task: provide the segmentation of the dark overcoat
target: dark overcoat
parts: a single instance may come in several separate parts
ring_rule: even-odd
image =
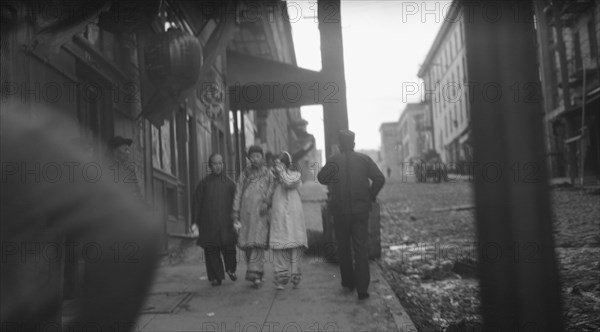
[[[376,201],[376,197],[383,186],[385,182],[385,177],[373,160],[368,156],[364,154],[352,151],[348,151],[329,157],[325,165],[318,174],[318,181],[322,184],[327,185],[331,196],[329,207],[330,207],[332,215],[357,214],[363,213],[371,211],[371,203]]]
[[[222,175],[210,174],[203,179],[197,187],[194,195],[193,222],[197,225],[199,232],[198,245],[203,247],[210,246],[217,246],[234,245],[236,242],[236,235],[233,226],[233,221],[231,217],[232,208],[236,187],[234,182],[226,176]]]

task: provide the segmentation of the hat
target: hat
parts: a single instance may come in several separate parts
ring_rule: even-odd
[[[342,145],[349,145],[354,143],[355,137],[355,133],[349,130],[340,130],[338,134],[339,144]]]
[[[247,154],[249,156],[253,153],[261,153],[259,154],[264,155],[261,147],[256,145],[253,145],[249,147]]]
[[[111,151],[123,145],[130,145],[133,143],[133,139],[125,138],[121,136],[113,136],[108,142],[108,147]]]

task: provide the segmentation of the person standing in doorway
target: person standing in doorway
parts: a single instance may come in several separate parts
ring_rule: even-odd
[[[237,183],[232,215],[234,222],[234,227],[238,233],[238,246],[245,251],[247,264],[246,280],[252,282],[254,287],[258,289],[261,285],[264,273],[264,252],[268,248],[269,236],[268,211],[271,205],[271,197],[274,174],[263,164],[263,149],[258,146],[251,146],[247,153],[250,163],[241,173]]]
[[[326,164],[318,174],[318,181],[328,186],[331,194],[331,202],[330,206],[334,220],[334,227],[338,248],[342,286],[350,290],[356,289],[359,299],[365,299],[369,297],[368,289],[370,281],[370,276],[368,254],[368,221],[372,203],[376,201],[377,195],[385,183],[385,177],[372,159],[368,156],[354,151],[354,142],[355,134],[348,130],[343,130],[338,133],[340,153],[331,156]]]
[[[198,244],[204,249],[206,268],[208,279],[213,286],[220,286],[226,272],[232,281],[236,281],[236,236],[233,225],[231,214],[235,192],[235,183],[223,173],[224,165],[222,155],[215,153],[209,157],[209,166],[211,173],[202,179],[195,191],[193,214],[193,222],[197,225],[199,232]],[[225,272],[223,268],[223,259],[225,263]]]
[[[134,162],[130,161],[132,140],[121,136],[114,136],[107,142],[108,150],[108,172],[113,178],[113,180],[119,184],[134,197],[136,197],[141,203],[143,200],[143,196],[136,169]]]
[[[300,172],[291,168],[292,164],[291,155],[284,150],[275,161],[273,166],[276,179],[274,186],[270,223],[270,245],[273,250],[274,266],[274,282],[277,289],[281,291],[290,280],[294,288],[298,288],[301,278],[301,264],[304,249],[308,247],[306,228],[301,198],[298,189],[302,184]]]

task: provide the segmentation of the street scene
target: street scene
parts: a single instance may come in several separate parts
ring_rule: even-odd
[[[599,331],[600,325],[600,3],[596,0],[489,1],[331,0],[81,0],[9,0],[1,3],[0,222],[0,331]]]
[[[381,197],[385,207],[382,211],[382,238],[383,256],[380,263],[388,280],[419,331],[445,330],[450,331],[482,331],[479,292],[476,267],[478,258],[472,183],[467,181],[438,184],[394,181],[382,190]],[[552,189],[554,235],[562,285],[561,290],[563,296],[565,331],[596,331],[600,323],[597,313],[599,306],[598,289],[600,285],[600,270],[598,265],[600,234],[598,188],[592,190],[556,187]],[[524,247],[520,252],[511,251],[507,254],[516,260],[536,257],[535,248]],[[496,255],[495,248],[489,246],[490,253]]]

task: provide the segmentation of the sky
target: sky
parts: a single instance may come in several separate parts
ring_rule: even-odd
[[[356,133],[356,149],[379,149],[381,144],[379,130],[381,123],[398,121],[399,117],[407,102],[421,102],[421,94],[408,91],[406,87],[415,83],[420,86],[421,80],[417,77],[417,73],[427,54],[443,21],[451,1],[414,1],[392,0],[383,1],[363,0],[343,0],[341,13],[349,124],[349,129]],[[292,0],[287,2],[298,66],[314,70],[321,70],[319,32],[314,1]],[[309,122],[308,131],[316,137],[318,149],[324,150],[323,118],[321,106],[308,106],[301,109],[303,118]]]

